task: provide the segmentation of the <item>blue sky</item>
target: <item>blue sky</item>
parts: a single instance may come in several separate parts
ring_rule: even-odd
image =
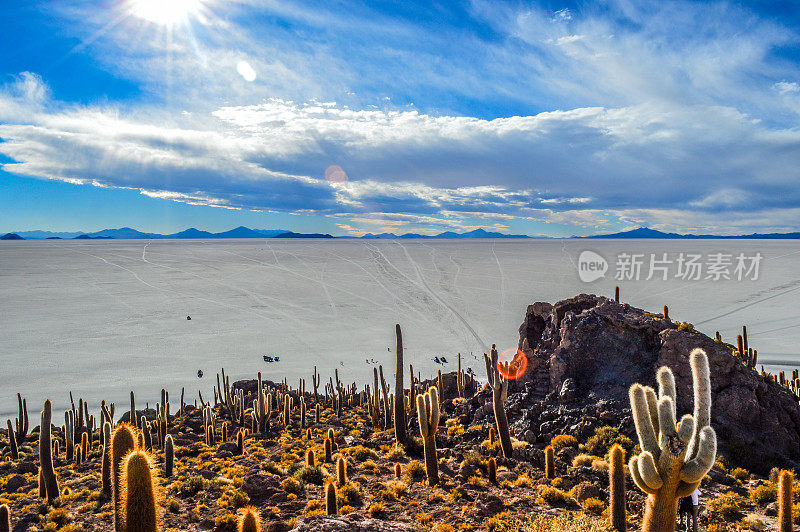
[[[240,225],[345,234],[486,230],[557,236],[615,231],[645,225],[669,231],[731,233],[798,230],[800,218],[800,27],[800,9],[792,2],[601,1],[597,2],[314,2],[191,0],[58,1],[5,3],[0,9],[4,27],[0,68],[0,232],[37,229],[65,231],[131,226],[144,231],[173,232],[190,226],[217,231]]]

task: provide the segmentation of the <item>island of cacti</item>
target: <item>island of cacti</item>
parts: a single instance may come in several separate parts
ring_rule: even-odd
[[[762,507],[761,495],[742,497],[705,476],[712,469],[738,483],[738,492],[757,491],[753,476],[717,461],[716,434],[711,425],[711,374],[706,356],[700,349],[687,354],[693,377],[694,412],[677,419],[677,392],[672,368],[660,368],[655,377],[657,388],[635,383],[630,389],[630,403],[639,449],[614,427],[598,427],[593,435],[556,434],[551,439],[531,441],[517,426],[522,414],[507,403],[514,371],[492,345],[484,355],[487,383],[480,387],[459,353],[457,371],[432,374],[427,381],[416,375],[405,357],[401,327],[397,324],[394,381],[387,384],[381,367],[376,367],[370,384],[347,383],[346,371],[336,371],[325,384],[315,366],[308,392],[303,378],[294,384],[265,380],[261,374],[233,383],[223,369],[208,403],[199,392],[196,407],[181,389],[180,407],[172,409],[166,389],[154,403],[136,403],[135,392],[118,420],[113,403],[101,402],[96,418],[85,399],[69,400],[62,427],[52,425],[53,401],[45,400],[38,428],[27,426],[27,400],[18,396],[18,415],[0,440],[0,532],[19,526],[48,530],[98,529],[131,532],[179,530],[287,530],[333,516],[345,523],[396,523],[433,530],[524,530],[530,515],[546,512],[569,515],[576,529],[666,531],[674,530],[678,500],[703,484],[703,490],[737,507],[742,520],[747,503],[756,515]],[[772,486],[777,507],[776,528],[790,531],[797,521],[792,474],[785,471],[757,486]],[[711,506],[703,523],[727,527],[722,503]],[[754,371],[746,352],[746,329],[730,354]],[[626,482],[642,490],[626,489]]]

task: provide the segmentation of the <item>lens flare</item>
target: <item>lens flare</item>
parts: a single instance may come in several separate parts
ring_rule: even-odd
[[[497,364],[499,373],[507,380],[515,380],[523,376],[527,370],[528,360],[526,356],[521,350],[513,348],[509,348],[499,354]]]
[[[347,174],[340,166],[336,165],[331,165],[326,168],[325,173],[325,178],[329,183],[334,184],[339,183],[343,183],[347,182],[348,178]]]

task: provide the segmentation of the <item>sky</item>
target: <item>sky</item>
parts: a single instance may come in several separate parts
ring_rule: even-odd
[[[89,231],[126,226],[149,232],[172,233],[191,227],[218,232],[238,226],[360,236],[366,233],[468,231],[478,228],[512,234],[563,236],[608,233],[642,226],[685,233],[732,234],[800,230],[800,5],[793,2],[702,2],[663,0],[408,2],[230,0],[125,0],[34,2],[3,2],[0,65],[0,232],[30,230]]]

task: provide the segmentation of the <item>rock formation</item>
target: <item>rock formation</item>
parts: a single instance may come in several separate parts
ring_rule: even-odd
[[[596,426],[607,424],[615,425],[631,437],[634,432],[627,399],[628,386],[636,382],[654,385],[657,367],[668,366],[675,373],[678,396],[678,416],[691,412],[692,394],[689,354],[696,346],[704,349],[709,357],[712,391],[712,422],[720,441],[720,452],[733,462],[757,471],[764,471],[775,465],[794,468],[800,466],[800,406],[796,397],[786,388],[745,365],[732,352],[732,346],[718,342],[686,325],[680,326],[659,314],[654,314],[598,296],[584,294],[553,304],[539,302],[529,306],[520,329],[519,349],[529,358],[528,372],[517,383],[517,393],[509,393],[509,410],[518,436],[545,441],[554,434],[568,431],[583,439],[590,435]]]

